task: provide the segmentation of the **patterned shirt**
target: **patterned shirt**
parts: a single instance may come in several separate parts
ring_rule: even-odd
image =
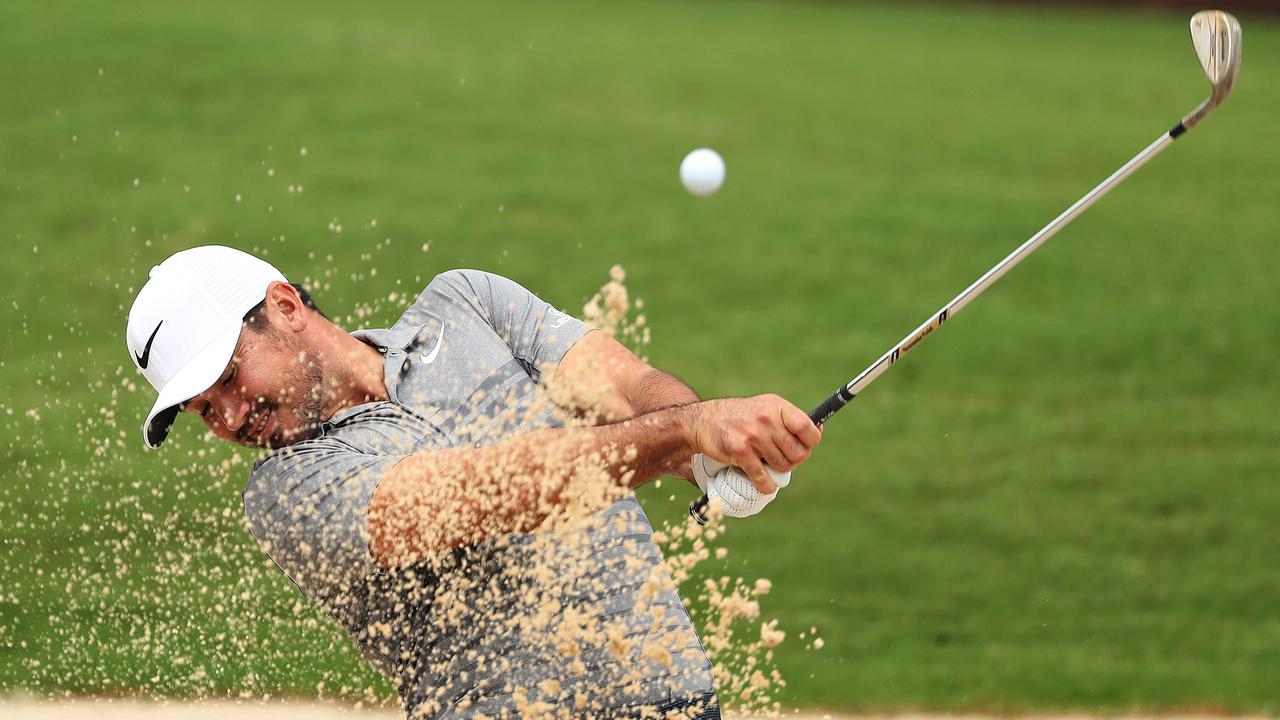
[[[254,536],[279,569],[344,627],[365,658],[396,683],[412,718],[535,717],[632,717],[641,710],[709,696],[712,691],[710,664],[654,543],[650,523],[633,495],[627,494],[573,533],[515,533],[493,537],[410,567],[388,570],[374,563],[368,545],[367,514],[376,484],[398,461],[414,453],[481,446],[558,424],[538,382],[542,368],[556,363],[591,328],[550,306],[513,281],[476,270],[453,270],[437,276],[391,328],[356,331],[352,335],[382,352],[388,400],[348,408],[324,422],[320,436],[274,451],[255,464],[244,494],[246,519]]]

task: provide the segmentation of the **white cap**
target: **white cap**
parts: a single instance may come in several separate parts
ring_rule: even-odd
[[[143,426],[144,443],[155,449],[163,442],[180,409],[180,405],[213,386],[232,359],[242,327],[244,315],[264,300],[271,281],[288,282],[276,267],[252,255],[224,246],[202,246],[178,252],[150,271],[148,281],[139,292],[127,318],[126,343],[136,365],[159,394]]]

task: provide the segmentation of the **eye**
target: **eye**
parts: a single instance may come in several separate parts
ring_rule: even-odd
[[[236,377],[238,368],[233,368],[227,378],[222,384],[225,387],[229,386],[234,378]]]

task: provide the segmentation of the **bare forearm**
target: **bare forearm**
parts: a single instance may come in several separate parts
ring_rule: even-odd
[[[398,566],[487,537],[537,528],[552,514],[565,511],[572,503],[590,503],[596,492],[601,502],[616,495],[621,488],[634,488],[662,474],[678,469],[690,456],[689,418],[694,408],[678,407],[650,413],[618,423],[596,427],[544,429],[479,449],[454,449],[408,456],[388,472],[375,491],[369,517],[372,553],[381,565]]]
[[[700,398],[692,388],[675,376],[657,369],[651,369],[638,378],[627,392],[628,400],[634,415],[641,415],[672,407],[687,405],[698,402]]]
[[[584,336],[563,358],[552,375],[552,387],[556,401],[563,406],[601,423],[614,423],[667,408],[698,402],[698,396],[689,386],[675,377],[650,366],[621,344],[601,332],[591,332]]]
[[[635,381],[629,392],[630,404],[636,415],[642,415],[667,408],[696,404],[700,399],[696,392],[679,378],[657,369],[651,369]],[[692,482],[693,476],[688,457],[685,457],[680,463],[666,470],[665,473]]]

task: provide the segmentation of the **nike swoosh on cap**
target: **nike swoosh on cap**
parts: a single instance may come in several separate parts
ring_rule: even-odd
[[[163,322],[163,320],[158,323],[145,344],[143,353],[139,356],[135,351],[134,355],[141,369],[146,369],[148,366],[150,353],[153,342]]]

